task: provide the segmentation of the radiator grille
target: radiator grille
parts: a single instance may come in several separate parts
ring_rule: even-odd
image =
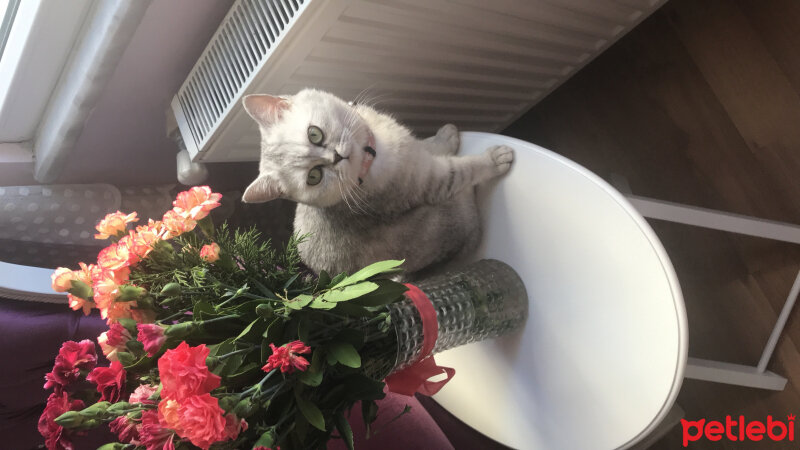
[[[178,124],[193,162],[257,161],[259,154],[259,132],[254,122],[243,111],[238,100],[246,93],[291,95],[308,86],[322,89],[348,100],[357,98],[390,113],[421,137],[433,134],[442,125],[451,121],[463,130],[496,132],[502,130],[665,2],[659,0],[237,0],[173,102]]]
[[[275,44],[300,10],[305,0],[239,0],[233,6],[180,90],[177,96],[195,147],[202,150],[208,137],[234,104],[252,76],[266,59]]]

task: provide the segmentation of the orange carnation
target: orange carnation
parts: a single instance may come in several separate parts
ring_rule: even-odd
[[[63,267],[58,267],[51,276],[52,284],[52,289],[57,292],[64,292],[68,291],[71,287],[71,281],[77,278],[74,272],[70,269]]]
[[[77,279],[91,286],[92,285],[93,275],[98,268],[93,264],[88,265],[82,262],[79,262],[80,270],[74,272]]]
[[[105,319],[106,315],[102,311],[109,308],[114,301],[119,295],[119,287],[127,282],[129,278],[130,271],[126,266],[118,270],[112,270],[106,269],[96,271],[94,276],[92,285],[94,294],[94,300]]]
[[[196,186],[186,191],[179,193],[173,203],[175,212],[184,217],[194,220],[199,220],[207,216],[212,209],[220,206],[219,200],[221,199],[222,195],[218,193],[213,193],[208,186]]]
[[[217,243],[211,243],[202,247],[199,253],[200,257],[204,260],[210,263],[216,262],[219,258],[220,248]]]
[[[129,249],[126,245],[113,244],[100,251],[98,255],[98,266],[104,270],[111,270],[113,271],[121,269],[130,265],[131,254]]]
[[[133,239],[133,245],[137,254],[140,258],[144,258],[153,250],[156,243],[161,240],[165,239],[166,231],[161,221],[154,221],[150,218],[147,225],[141,225],[137,227]]]
[[[163,226],[165,231],[164,235],[164,239],[168,239],[192,230],[196,227],[196,221],[178,214],[175,210],[168,210],[163,217]]]
[[[68,294],[68,302],[71,309],[76,311],[82,309],[84,314],[88,316],[92,307],[94,306],[94,303],[85,299],[79,297],[72,294]]]
[[[160,402],[158,406],[158,413],[159,421],[163,427],[174,430],[180,434],[181,430],[179,412],[180,405],[177,400],[169,399],[165,399]]]
[[[99,233],[95,235],[95,239],[106,239],[112,236],[118,236],[126,231],[127,224],[138,220],[136,211],[127,215],[119,211],[107,214],[98,224],[96,228]]]
[[[132,308],[136,302],[118,302],[114,301],[105,309],[100,310],[102,318],[106,319],[107,323],[110,324],[114,323],[123,318],[132,318]]]

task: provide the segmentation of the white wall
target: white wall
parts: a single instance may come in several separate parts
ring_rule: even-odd
[[[234,0],[154,0],[116,69],[107,87],[90,116],[71,156],[57,183],[105,182],[119,185],[176,183],[175,144],[165,137],[165,116],[171,100]]]

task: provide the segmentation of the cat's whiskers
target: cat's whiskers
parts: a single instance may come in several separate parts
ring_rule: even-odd
[[[343,198],[348,207],[353,213],[358,214],[360,213],[365,215],[374,216],[374,212],[364,200],[364,199],[357,195],[352,188],[356,183],[345,178],[343,174],[339,173],[340,189],[344,184],[344,189],[342,193]]]
[[[341,182],[337,183],[340,191],[341,196],[344,202],[348,208],[351,212],[356,213],[356,212],[352,207],[348,201],[347,197],[345,194],[345,192],[342,187],[342,178],[341,174],[337,174],[340,181]]]
[[[351,180],[346,180],[348,181],[346,186],[348,194],[353,201],[364,214],[372,216],[376,216],[376,212],[366,200],[366,192],[358,184]]]

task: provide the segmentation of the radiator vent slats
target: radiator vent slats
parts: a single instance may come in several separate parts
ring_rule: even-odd
[[[240,106],[240,98],[247,93],[292,94],[307,86],[326,90],[346,99],[364,96],[395,116],[421,136],[432,134],[444,123],[453,122],[463,130],[496,131],[503,129],[665,2],[657,0],[236,0],[174,99],[173,106],[181,133],[193,160],[207,162],[257,160],[259,139],[257,127]]]
[[[246,87],[245,84],[269,56],[271,49],[306,0],[240,0],[235,3],[187,79],[179,90],[177,100],[183,112],[195,148],[202,149],[211,133],[219,124]]]

